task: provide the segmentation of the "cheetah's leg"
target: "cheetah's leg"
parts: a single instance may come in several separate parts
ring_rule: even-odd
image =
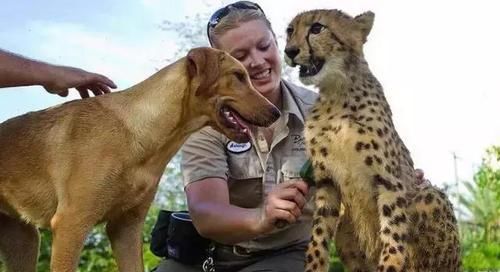
[[[377,203],[379,212],[380,228],[380,237],[383,246],[378,265],[378,271],[385,272],[395,272],[406,271],[409,261],[407,254],[409,231],[409,223],[407,211],[407,201],[405,197],[405,191],[400,181],[394,179],[388,179],[379,175],[374,175],[374,181],[378,188],[378,198]]]
[[[375,271],[375,264],[370,264],[364,251],[362,250],[357,237],[354,232],[355,228],[351,221],[351,217],[345,214],[340,217],[335,238],[335,244],[337,251],[344,266],[350,271]]]
[[[451,202],[447,199],[446,195],[434,187],[429,187],[420,191],[413,199],[412,205],[414,209],[410,220],[415,226],[416,234],[412,237],[415,243],[415,265],[418,271],[431,271],[454,272],[460,271],[460,251],[458,227]]]
[[[306,272],[319,271],[327,272],[329,268],[329,251],[328,246],[331,239],[335,234],[336,227],[339,216],[340,204],[340,193],[338,187],[331,178],[319,178],[318,176],[316,184],[317,188],[316,189],[315,199],[316,209],[314,213],[314,216],[312,232],[312,237],[306,253]]]

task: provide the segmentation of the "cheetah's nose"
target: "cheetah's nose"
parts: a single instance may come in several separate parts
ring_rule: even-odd
[[[285,50],[285,54],[292,60],[299,54],[300,50],[299,48],[293,47],[289,47],[291,48],[286,48]]]

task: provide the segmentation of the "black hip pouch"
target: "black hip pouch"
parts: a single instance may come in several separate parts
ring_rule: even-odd
[[[186,212],[174,212],[161,210],[159,214],[157,221],[153,229],[150,249],[156,256],[170,258],[184,264],[191,265],[201,264],[207,259],[209,246],[211,242],[210,240],[203,237],[197,232],[188,213]]]

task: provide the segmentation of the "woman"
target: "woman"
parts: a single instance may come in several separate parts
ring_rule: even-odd
[[[281,63],[275,35],[265,14],[257,4],[246,1],[240,1],[221,8],[213,14],[207,26],[207,35],[212,46],[227,52],[240,61],[248,71],[253,86],[281,110],[282,115],[278,121],[268,128],[250,127],[251,143],[237,144],[230,141],[223,135],[209,128],[203,129],[188,140],[182,150],[182,166],[190,214],[197,229],[201,235],[217,242],[214,256],[218,271],[304,271],[304,254],[310,234],[312,211],[307,184],[299,178],[298,172],[306,160],[305,147],[302,134],[305,116],[317,97],[316,93],[281,80]],[[156,271],[201,271],[200,267],[188,266],[167,258]],[[283,228],[277,228],[276,223],[283,220],[289,223]]]
[[[281,64],[275,35],[265,14],[257,4],[247,1],[239,1],[217,10],[210,19],[207,26],[208,39],[213,47],[226,51],[241,62],[247,70],[255,88],[281,110],[282,115],[276,123],[267,128],[251,127],[251,143],[237,144],[210,128],[206,128],[191,136],[182,148],[182,167],[189,210],[195,226],[200,234],[216,242],[214,256],[218,271],[275,271],[304,272],[305,253],[312,225],[312,191],[299,176],[299,172],[306,159],[303,131],[305,117],[317,98],[316,93],[289,83],[280,77]],[[190,267],[170,259],[160,263],[157,271],[202,271],[200,265]],[[423,171],[417,170],[418,182],[423,182]],[[281,229],[276,222],[285,220],[288,224]]]

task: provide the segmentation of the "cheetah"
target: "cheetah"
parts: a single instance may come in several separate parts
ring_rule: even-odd
[[[419,186],[416,181],[413,163],[409,152],[395,129],[391,111],[381,85],[371,72],[363,54],[363,46],[374,22],[374,13],[368,12],[353,17],[339,10],[311,10],[297,15],[287,27],[286,62],[292,66],[299,66],[299,77],[304,84],[313,84],[319,88],[320,95],[306,122],[305,135],[308,154],[312,162],[316,182],[315,209],[311,240],[306,253],[306,271],[329,271],[329,241],[333,238],[342,262],[349,271],[381,271],[386,272],[409,271],[460,271],[460,249],[457,224],[451,203],[443,192],[431,185]]]

